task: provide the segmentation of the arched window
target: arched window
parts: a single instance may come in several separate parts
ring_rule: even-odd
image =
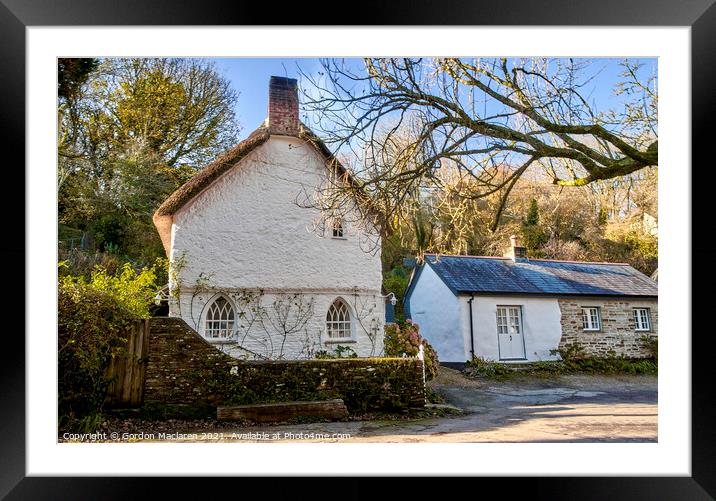
[[[216,339],[229,338],[232,336],[235,322],[235,315],[233,307],[225,297],[219,296],[209,307],[207,312],[205,324],[205,337],[211,339]]]
[[[350,310],[347,304],[342,299],[338,298],[332,303],[327,312],[326,321],[327,334],[330,339],[351,338],[351,321]]]
[[[341,218],[337,218],[333,220],[332,225],[332,236],[335,238],[344,238],[344,232],[343,223]]]

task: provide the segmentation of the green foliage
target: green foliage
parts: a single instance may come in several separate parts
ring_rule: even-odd
[[[158,260],[156,264],[148,268],[144,268],[137,273],[129,263],[125,263],[115,274],[111,274],[101,266],[97,265],[91,273],[89,280],[82,276],[78,277],[69,275],[62,277],[59,283],[63,286],[68,286],[74,284],[79,287],[105,294],[113,300],[123,309],[129,312],[137,318],[149,318],[151,305],[159,287],[157,283],[157,268],[163,268],[165,263]]]
[[[391,271],[384,275],[383,280],[383,287],[385,291],[394,293],[396,297],[397,301],[395,308],[395,319],[400,321],[405,319],[403,302],[405,294],[409,281],[409,277],[407,271],[401,266],[396,266]]]
[[[474,377],[502,380],[508,379],[514,374],[511,368],[504,364],[489,361],[481,357],[476,357],[466,362],[464,372],[469,375]]]
[[[66,275],[59,277],[58,298],[58,388],[59,424],[60,428],[88,431],[98,425],[109,383],[106,377],[106,371],[112,358],[126,352],[126,330],[139,318],[148,318],[156,288],[156,265],[152,267],[144,269],[137,273],[127,263],[115,274],[110,274],[104,267],[96,266],[89,277]],[[58,264],[59,269],[66,269],[69,265],[63,261]]]
[[[547,236],[544,230],[540,225],[539,208],[538,209],[537,199],[531,199],[529,208],[526,216],[522,224],[521,231],[526,247],[533,253],[548,241]]]
[[[656,361],[658,361],[658,337],[656,336],[645,335],[640,338],[645,348],[649,353],[651,357]]]
[[[59,222],[87,233],[96,246],[90,249],[110,252],[134,261],[149,262],[165,253],[152,221],[152,214],[167,196],[196,173],[200,168],[237,141],[239,128],[235,118],[234,107],[237,97],[228,80],[218,73],[213,63],[204,60],[145,58],[112,58],[103,60],[87,74],[80,74],[76,59],[58,61],[59,85],[71,89],[72,98],[58,100],[59,128],[58,210]]]
[[[587,356],[582,346],[578,344],[573,344],[557,350],[553,350],[553,354],[559,353],[562,359],[557,361],[542,361],[513,365],[483,359],[478,357],[466,362],[464,372],[469,376],[488,379],[506,380],[519,375],[534,377],[550,377],[568,374],[600,374],[615,375],[626,374],[635,375],[639,374],[654,375],[658,374],[658,366],[656,358],[630,359],[623,356],[617,356],[615,352],[611,351],[604,357],[595,357]]]
[[[76,97],[80,88],[86,81],[91,73],[96,70],[99,63],[99,59],[89,58],[58,58],[57,62],[58,66],[58,97],[62,99],[72,99]]]
[[[523,224],[527,226],[537,226],[539,223],[539,211],[538,207],[537,200],[533,198],[530,202],[529,210]]]
[[[205,367],[194,372],[190,385],[200,391],[205,392],[223,405],[242,405],[279,402],[341,398],[350,412],[377,410],[387,411],[405,409],[415,405],[416,400],[424,399],[424,389],[421,378],[416,376],[412,360],[377,358],[343,358],[331,360],[314,360],[285,362],[245,363],[230,360],[225,364],[210,360],[206,361]]]
[[[121,353],[127,340],[123,336],[125,331],[135,319],[134,315],[120,304],[112,295],[96,289],[81,281],[61,280],[58,293],[58,401],[60,421],[60,427],[87,431],[90,426],[96,423],[101,412],[109,382],[106,378],[105,373],[112,357]]]
[[[420,336],[418,324],[413,323],[409,320],[404,322],[394,323],[385,325],[384,350],[387,357],[417,356],[419,352],[419,346],[422,344],[424,348],[424,356],[426,375],[427,380],[433,379],[437,374],[439,362],[437,354],[433,348],[425,339]]]
[[[611,350],[603,357],[592,357],[586,356],[583,347],[577,343],[557,350],[562,359],[563,372],[568,373],[625,374],[658,374],[657,359],[631,359],[627,358],[622,355],[617,356],[615,352]]]
[[[598,219],[598,224],[601,226],[606,225],[608,220],[608,215],[606,210],[603,206],[599,208]]]
[[[316,352],[315,357],[317,359],[329,359],[352,358],[357,358],[358,356],[356,352],[349,346],[343,346],[339,344],[335,347],[333,351],[319,350],[321,351]]]

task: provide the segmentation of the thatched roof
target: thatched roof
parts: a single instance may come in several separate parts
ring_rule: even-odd
[[[171,229],[175,213],[207,188],[244,158],[251,152],[264,143],[270,138],[272,131],[266,124],[262,124],[245,139],[222,154],[169,196],[160,206],[154,214],[153,221],[158,231],[167,255],[169,255],[171,242]],[[301,123],[299,132],[294,137],[302,139],[315,148],[324,159],[329,169],[335,169],[349,182],[354,182],[350,172],[334,157],[324,143],[307,127]]]

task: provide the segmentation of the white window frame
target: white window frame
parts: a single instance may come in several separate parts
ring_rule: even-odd
[[[326,333],[327,339],[324,341],[328,343],[337,342],[344,342],[354,340],[354,329],[353,314],[349,305],[343,298],[339,297],[332,301],[327,310],[325,324]],[[342,310],[346,316],[338,316],[332,315],[336,303],[340,303]],[[348,334],[340,337],[336,336],[331,336],[331,332],[335,331]],[[340,309],[336,313],[341,314]]]
[[[237,327],[237,311],[230,299],[223,295],[218,295],[208,303],[204,317],[203,324],[203,337],[210,342],[221,342],[234,341]],[[216,303],[221,300],[226,302],[219,312],[220,316],[218,319],[210,318],[217,307]],[[220,325],[225,322],[226,327],[209,327],[210,323]],[[215,336],[211,335],[214,331],[225,334]],[[226,319],[223,318],[223,311],[227,312]]]
[[[346,239],[345,234],[345,227],[341,218],[335,218],[331,224],[331,230],[332,238],[337,239]]]
[[[647,332],[651,331],[650,310],[648,307],[633,307],[635,326],[635,331],[640,332]],[[643,316],[642,320],[644,320],[646,327],[640,327],[641,322],[639,320],[639,316],[637,311],[643,311]]]
[[[523,335],[522,308],[518,305],[499,305],[496,312],[497,334],[514,334]],[[517,325],[514,325],[513,320],[517,319]],[[501,316],[501,310],[505,313]]]
[[[581,306],[582,316],[582,331],[588,331],[595,332],[601,330],[601,309],[597,306]],[[594,319],[591,313],[592,311],[596,312]],[[596,327],[594,324],[594,320],[596,317]]]

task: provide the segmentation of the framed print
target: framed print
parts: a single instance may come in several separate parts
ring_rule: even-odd
[[[60,488],[74,498],[122,497],[138,486],[141,479],[127,477],[161,476],[156,486],[185,489],[183,476],[337,476],[342,486],[362,487],[361,477],[390,475],[480,477],[496,487],[502,476],[528,477],[508,480],[515,491],[551,499],[709,499],[716,495],[715,417],[708,329],[693,330],[695,319],[708,318],[713,252],[710,198],[711,160],[705,159],[714,107],[712,67],[716,64],[716,9],[710,0],[682,3],[551,1],[548,6],[510,0],[498,9],[493,4],[449,2],[439,8],[427,1],[409,7],[396,4],[356,6],[348,24],[314,13],[320,5],[260,9],[258,5],[225,5],[213,2],[154,2],[149,6],[135,3],[0,0],[0,52],[4,63],[1,90],[6,150],[20,153],[26,171],[6,166],[25,189],[25,227],[10,234],[3,245],[8,268],[25,256],[25,342],[8,328],[4,366],[3,465],[0,492],[11,500],[50,496]],[[183,163],[209,166],[193,178],[188,174],[160,199],[152,200],[151,234],[160,236],[136,247],[155,245],[171,257],[173,246],[191,247],[196,240],[225,245],[226,226],[192,225],[190,211],[213,210],[196,201],[230,173],[224,166],[248,159],[262,164],[261,151],[283,147],[271,137],[280,136],[291,152],[300,147],[290,141],[305,140],[310,131],[313,148],[305,155],[331,166],[339,155],[313,134],[316,129],[307,130],[292,107],[296,78],[308,77],[274,68],[263,76],[262,62],[281,59],[281,63],[365,57],[505,57],[507,62],[522,56],[556,57],[559,62],[574,58],[635,58],[655,73],[652,101],[636,112],[635,124],[649,121],[647,107],[660,115],[661,140],[632,153],[645,165],[649,154],[658,152],[667,164],[658,183],[662,263],[657,277],[662,301],[656,310],[657,283],[639,281],[624,286],[626,274],[639,275],[643,272],[620,267],[620,286],[627,287],[614,303],[603,299],[603,288],[616,287],[613,282],[579,284],[581,270],[573,261],[591,261],[589,274],[607,273],[605,264],[577,255],[569,265],[560,264],[561,287],[569,286],[572,302],[556,298],[563,289],[523,290],[485,289],[484,280],[465,288],[465,279],[453,280],[442,269],[440,259],[410,265],[416,268],[404,294],[414,321],[423,327],[439,323],[420,319],[431,307],[416,300],[420,265],[445,282],[447,292],[464,299],[459,308],[481,318],[463,331],[457,348],[439,344],[426,335],[418,353],[404,358],[427,366],[428,346],[438,347],[438,354],[455,350],[454,361],[459,363],[469,357],[498,363],[551,362],[560,340],[545,341],[538,326],[554,322],[563,340],[569,328],[578,339],[597,339],[619,321],[638,338],[654,333],[660,327],[664,332],[656,402],[656,389],[646,396],[634,393],[634,406],[625,401],[625,419],[636,431],[624,440],[604,438],[594,445],[586,432],[580,435],[577,416],[569,443],[547,439],[549,432],[521,443],[501,443],[499,438],[467,443],[450,440],[450,430],[442,443],[161,443],[161,440],[126,440],[124,443],[71,443],[57,438],[57,61],[77,58],[178,58],[172,71],[200,71],[208,58],[228,76],[234,71],[257,77],[240,90],[242,99],[268,101],[268,116],[249,116],[248,105],[240,137],[229,124],[211,133],[243,138],[228,151],[231,158],[218,156],[224,149],[204,150],[203,138],[196,141],[197,149],[177,152],[172,167]],[[380,331],[396,296],[379,275],[374,288],[367,282],[362,293],[378,304],[379,313],[317,277],[328,265],[307,279],[312,285],[311,307],[300,307],[295,291],[301,285],[254,288],[271,303],[280,321],[281,298],[288,298],[311,325],[312,307],[326,339],[318,338],[321,358],[342,358],[356,353],[354,365],[378,356],[370,333]],[[185,320],[208,352],[221,345],[222,355],[237,356],[223,345],[251,315],[241,305],[251,303],[245,289],[210,289],[208,275],[198,272],[194,291],[174,297],[170,287],[157,291],[156,304],[176,308],[171,315]],[[333,214],[320,227],[322,245],[340,246],[343,257],[358,231],[347,213]],[[271,341],[270,355],[261,352],[260,344],[237,347],[277,364],[293,359],[286,338]],[[155,369],[150,378],[180,379],[201,396],[204,388],[179,364]],[[292,262],[288,253],[267,267],[288,284],[306,262]],[[132,158],[116,158],[126,166],[132,189],[162,181],[158,170],[152,177],[131,174]],[[529,266],[529,276],[551,273],[549,259],[567,262],[567,257],[536,256]],[[134,107],[111,110],[128,121],[156,104],[143,96]],[[480,134],[500,142],[500,151],[516,146],[506,140],[502,128],[479,125]],[[609,161],[592,142],[575,146],[578,152],[601,162]],[[518,240],[512,240],[508,266],[528,258]],[[298,168],[292,163],[284,176],[267,172],[274,184],[299,174],[314,164]],[[202,256],[208,267],[217,261],[225,268],[234,266],[224,253]],[[161,382],[152,387],[159,400],[176,394]],[[244,412],[234,399],[218,404],[227,414]],[[612,142],[632,151],[604,128],[596,141]],[[5,196],[6,214],[17,214],[17,197]],[[85,245],[71,228],[63,228],[71,245]],[[276,230],[298,245],[290,223]],[[180,149],[193,140],[190,133],[166,147]],[[343,264],[350,273],[361,275],[352,257]],[[443,267],[454,273],[462,264],[451,264],[446,251]],[[391,393],[392,383],[382,385],[384,398],[404,398]],[[135,334],[140,360],[150,348],[142,348],[141,334]],[[605,62],[603,72],[616,74],[617,63]],[[153,139],[160,143],[176,131],[167,129]],[[101,248],[111,255],[116,244],[108,239]],[[161,116],[171,113],[172,102],[162,102]],[[534,147],[538,133],[520,135]],[[570,146],[573,139],[559,130],[553,132]],[[338,251],[327,250],[322,258],[327,264]],[[188,362],[194,352],[184,351],[176,358]],[[254,231],[269,234],[276,229],[258,225]],[[199,63],[190,69],[180,61],[191,58]],[[173,117],[174,124],[190,121],[187,115]],[[535,303],[554,301],[553,305],[536,310]],[[365,267],[381,268],[380,256]],[[558,316],[571,308],[572,322]],[[103,221],[102,236],[115,230]],[[243,369],[226,366],[232,378]],[[529,225],[529,218],[520,219],[516,229]],[[254,258],[271,261],[271,251]],[[549,412],[561,413],[557,399]],[[515,389],[507,398],[516,398],[523,389]],[[137,391],[148,392],[143,378]],[[590,418],[608,423],[608,415]],[[96,121],[112,119],[97,112]],[[195,227],[196,236],[181,233]],[[262,177],[251,182],[266,187]],[[293,398],[292,400],[325,400],[322,398]],[[261,213],[246,210],[260,221]],[[223,207],[219,194],[214,207]]]

